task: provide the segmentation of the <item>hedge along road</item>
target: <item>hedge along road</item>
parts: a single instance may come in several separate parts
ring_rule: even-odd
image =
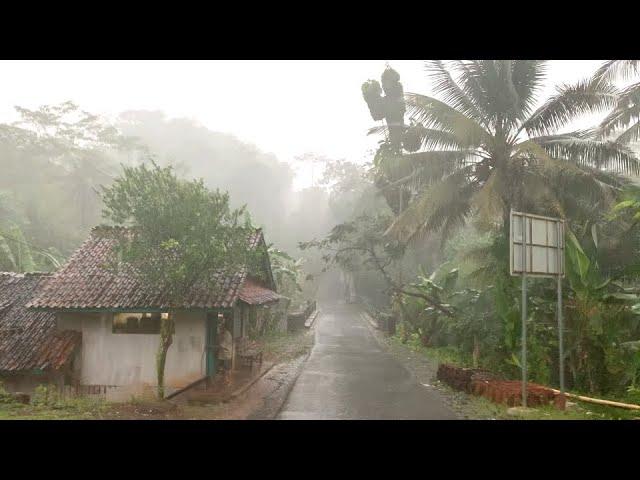
[[[280,412],[278,419],[457,419],[456,415],[445,405],[444,401],[434,389],[423,386],[396,360],[379,345],[360,314],[360,310],[356,305],[330,304],[322,306],[321,313],[315,323],[316,334],[315,345],[303,369]]]

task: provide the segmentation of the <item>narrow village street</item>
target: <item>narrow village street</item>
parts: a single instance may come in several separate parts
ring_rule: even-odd
[[[356,305],[330,304],[321,306],[321,314],[316,321],[315,344],[313,349],[277,418],[282,419],[453,419],[458,418],[445,404],[439,393],[418,383],[415,377],[387,352],[383,349],[370,332],[369,328]]]
[[[463,420],[454,424],[533,420],[640,420],[640,60],[545,60],[529,60],[249,60],[5,60],[0,109],[0,420],[182,420],[232,424],[246,420]],[[208,437],[217,445],[216,427],[206,428]],[[296,422],[274,422],[295,429]],[[241,443],[255,438],[242,432]]]

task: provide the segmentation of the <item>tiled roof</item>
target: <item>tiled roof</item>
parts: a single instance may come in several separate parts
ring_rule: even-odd
[[[48,277],[48,274],[28,274],[0,273],[0,372],[16,372],[38,370],[56,370],[65,366],[82,340],[80,332],[70,331],[56,331],[56,321],[53,313],[28,310],[25,305]]]
[[[144,284],[135,270],[130,266],[126,265],[117,272],[105,268],[111,259],[117,242],[117,236],[123,233],[122,227],[95,227],[89,237],[73,255],[67,264],[44,285],[39,295],[28,306],[43,309],[120,309],[165,308],[170,307],[168,295],[155,285]],[[246,271],[244,269],[231,275],[214,274],[215,287],[205,288],[193,288],[177,308],[224,308],[232,306],[238,298],[239,291],[245,279]],[[251,249],[264,241],[261,230],[256,230],[249,238]]]
[[[239,294],[239,299],[244,302],[251,305],[259,305],[277,301],[282,297],[272,290],[264,286],[257,281],[251,278],[247,278],[245,281]]]

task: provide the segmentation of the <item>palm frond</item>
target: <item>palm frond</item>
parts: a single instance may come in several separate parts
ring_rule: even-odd
[[[473,119],[481,125],[484,121],[484,116],[478,109],[474,103],[467,95],[454,79],[451,74],[446,68],[444,62],[437,60],[425,61],[426,69],[430,76],[434,89],[436,93],[442,95],[443,101],[456,110]]]
[[[446,176],[465,166],[474,162],[477,158],[472,151],[465,150],[461,151],[428,151],[405,155],[406,161],[410,163],[412,167],[413,174],[412,183],[415,190],[431,184],[436,181],[440,181]]]
[[[631,173],[635,175],[640,174],[640,161],[632,150],[623,144],[612,141],[602,141],[580,135],[580,131],[574,134],[567,134],[532,138],[531,140],[544,148],[551,157],[568,161],[583,166],[592,167],[596,169],[607,169],[627,174]]]
[[[372,127],[367,131],[367,135],[373,135],[384,134],[386,137],[388,133],[388,129],[386,125],[382,125],[380,126]]]
[[[9,270],[15,271],[19,270],[19,266],[15,256],[12,250],[8,240],[0,233],[0,264],[4,269]]]
[[[459,141],[455,135],[447,131],[423,127],[422,125],[417,124],[409,127],[408,132],[416,136],[418,148],[433,149],[461,149],[465,148]],[[382,135],[388,139],[388,128],[385,124],[380,126],[372,127],[367,131],[367,135]]]
[[[615,142],[623,144],[628,144],[640,140],[640,120],[634,124],[621,133],[617,136]]]
[[[483,108],[491,125],[494,127],[499,123],[499,117],[504,117],[505,107],[504,102],[501,101],[502,91],[506,88],[501,80],[494,60],[482,60],[469,63],[469,69],[476,78],[483,93]]]
[[[506,80],[506,85],[510,92],[512,115],[522,121],[530,114],[535,104],[537,94],[546,71],[546,62],[534,60],[515,60],[511,61],[503,61],[504,80]],[[457,72],[464,91],[476,107],[487,117],[495,117],[497,112],[495,98],[500,93],[501,87],[487,89],[487,86],[483,80],[486,68],[481,61],[454,61],[451,68]]]
[[[527,172],[525,181],[528,187],[526,193],[530,203],[551,206],[547,213],[570,218],[588,218],[594,209],[605,207],[612,204],[621,188],[627,183],[626,179],[615,174],[585,166],[579,166],[561,159],[557,159],[548,157],[530,168]],[[538,191],[542,192],[539,196]]]
[[[487,132],[475,121],[452,107],[441,101],[431,97],[413,93],[407,93],[405,96],[408,114],[413,117],[426,128],[433,128],[451,133],[462,147],[474,147],[480,145],[487,136]]]
[[[640,60],[608,60],[594,73],[594,79],[600,80],[611,81],[618,79],[626,80],[640,74]]]
[[[416,189],[439,180],[474,159],[473,151],[463,150],[461,151],[430,151],[401,155],[387,161],[380,168],[391,182],[384,187],[380,191],[391,189],[403,184],[410,184]]]
[[[415,129],[420,141],[420,145],[425,149],[455,149],[457,150],[465,148],[459,141],[459,139],[453,134],[449,132],[441,130],[419,127]]]
[[[460,219],[461,212],[469,212],[471,197],[469,190],[475,191],[475,184],[468,179],[472,173],[472,166],[467,166],[457,170],[440,181],[429,186],[421,192],[420,196],[409,205],[406,210],[399,215],[384,234],[390,236],[402,242],[408,241],[420,232],[437,230],[444,224],[449,215]],[[460,202],[468,206],[463,207]]]
[[[487,119],[491,116],[491,107],[490,102],[487,97],[487,93],[481,83],[481,70],[477,61],[451,61],[452,68],[458,75],[459,80],[462,84],[463,91],[478,110],[482,112]],[[485,127],[487,122],[485,119]]]
[[[512,76],[513,60],[502,60],[497,62],[497,69],[498,75],[504,87],[500,93],[501,97],[500,99],[504,105],[504,120],[508,126],[514,125],[517,120],[522,118],[522,113],[519,106],[520,104],[520,97],[515,87]]]
[[[451,234],[456,230],[463,227],[471,214],[473,209],[472,203],[469,199],[475,192],[475,187],[473,184],[469,184],[460,192],[461,194],[456,202],[449,206],[444,222],[440,229],[440,233],[441,239],[440,246],[442,249]],[[431,228],[433,228],[431,224],[428,224],[425,233],[429,233]],[[470,193],[466,194],[468,190]]]
[[[512,128],[522,116],[520,107],[521,99],[513,81],[513,72],[514,60],[483,60],[469,63],[468,68],[470,75],[475,78],[482,94],[482,109],[486,114],[488,123],[496,130],[503,130]]]
[[[600,136],[604,138],[621,129],[626,129],[622,135],[617,137],[617,140],[622,143],[627,143],[638,139],[638,130],[634,129],[640,121],[640,83],[636,83],[620,91],[620,97],[614,109],[601,123],[599,127],[600,131]]]
[[[532,158],[536,158],[540,160],[550,160],[551,158],[548,153],[540,144],[533,140],[531,139],[519,143],[515,146],[513,155],[512,156],[513,159],[520,158],[524,155],[525,157]]]
[[[495,218],[499,218],[504,208],[504,205],[500,193],[503,189],[500,184],[503,181],[501,169],[493,169],[487,180],[476,193],[473,198],[473,203],[476,207],[479,225],[482,225],[484,229],[489,225],[494,223]]]
[[[546,61],[532,60],[514,60],[513,65],[511,78],[515,89],[519,97],[519,103],[518,108],[521,113],[521,121],[530,114],[535,104],[537,94],[546,75]]]
[[[599,80],[589,79],[573,85],[563,85],[557,88],[557,94],[553,96],[543,105],[531,115],[528,120],[523,123],[522,127],[530,136],[537,135],[546,135],[561,128],[581,115],[599,112],[614,107],[618,100],[618,91],[612,84]]]

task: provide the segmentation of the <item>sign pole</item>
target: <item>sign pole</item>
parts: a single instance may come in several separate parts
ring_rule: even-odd
[[[564,347],[564,335],[562,293],[562,278],[564,274],[564,220],[560,219],[510,210],[510,272],[512,276],[522,275],[521,322],[521,342],[522,396],[522,406],[527,408],[528,398],[527,339],[527,278],[529,274],[534,277],[557,277],[557,309],[559,364],[559,377],[561,396],[565,394]],[[519,241],[516,234],[517,216],[521,217],[522,232]],[[516,248],[521,245],[521,269],[517,270],[517,261]],[[554,248],[556,264],[553,268],[553,252]],[[553,226],[556,230],[556,238],[553,237]]]
[[[522,331],[522,400],[522,406],[526,408],[527,406],[527,356],[526,352],[527,340],[526,324],[527,310],[527,294],[526,271],[526,217],[523,212],[522,217],[522,297],[522,323],[521,327]]]
[[[562,294],[562,277],[564,266],[564,260],[561,253],[563,244],[562,243],[564,235],[564,222],[559,222],[557,227],[558,233],[558,242],[557,255],[558,259],[557,266],[558,271],[557,280],[557,307],[558,329],[559,351],[559,379],[561,396],[564,397],[565,389],[564,368],[563,327]]]

